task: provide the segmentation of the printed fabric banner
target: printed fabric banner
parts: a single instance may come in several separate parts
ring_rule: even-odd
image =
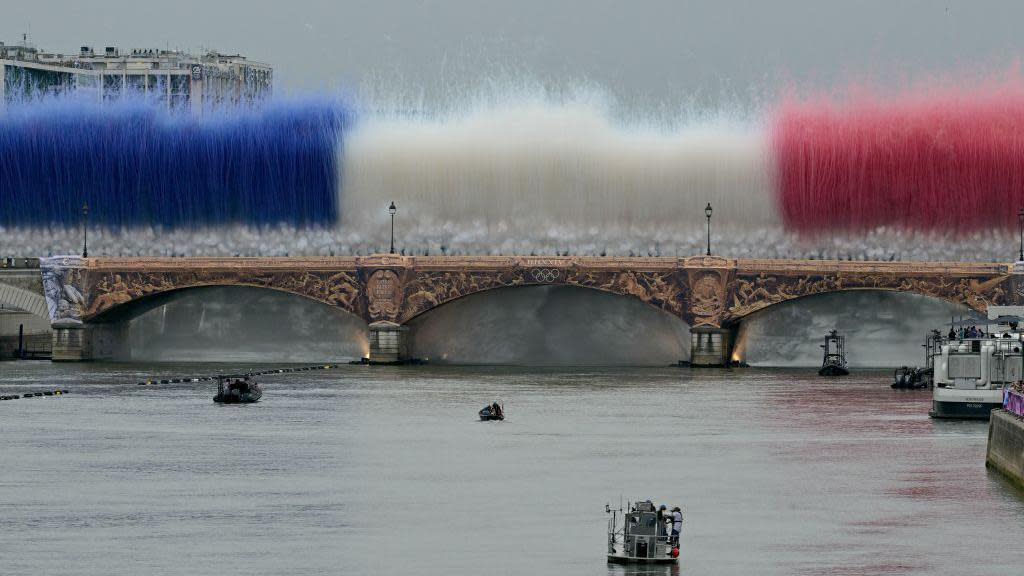
[[[1008,411],[1020,417],[1024,417],[1024,396],[1008,388],[1004,390],[1004,408]]]

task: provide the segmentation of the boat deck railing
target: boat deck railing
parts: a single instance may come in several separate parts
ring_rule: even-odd
[[[624,544],[624,537],[623,530],[615,530],[608,533],[610,543],[615,544]],[[667,534],[654,536],[653,537],[655,545],[661,545],[670,546],[671,542],[671,535]],[[634,538],[642,538],[651,539],[653,536],[634,534],[630,536]]]
[[[983,337],[971,337],[955,338],[951,339],[947,337],[937,340],[937,346],[947,345],[951,345],[950,352],[951,355],[962,354],[975,354],[979,353],[983,343],[987,343],[993,345],[996,353],[1009,354],[1019,354],[1024,346],[1024,340],[1019,336],[1011,338],[1007,338],[988,336]],[[968,344],[968,350],[962,351],[958,349],[960,344]]]

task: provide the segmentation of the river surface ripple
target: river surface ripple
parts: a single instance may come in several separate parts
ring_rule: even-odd
[[[1024,496],[984,466],[987,425],[979,422],[942,422],[928,419],[929,391],[891,391],[888,372],[858,372],[846,379],[823,380],[810,370],[564,369],[497,367],[357,367],[266,377],[263,402],[248,406],[215,406],[210,383],[136,387],[139,379],[213,374],[241,368],[222,365],[58,364],[9,361],[0,365],[0,394],[68,387],[71,395],[0,402],[0,546],[4,575],[127,575],[394,574],[398,575],[521,574],[593,575],[626,573],[605,563],[605,503],[638,498],[682,505],[686,514],[680,568],[650,572],[717,575],[1020,574],[1024,566]],[[475,412],[493,399],[505,402],[508,421],[481,424]]]

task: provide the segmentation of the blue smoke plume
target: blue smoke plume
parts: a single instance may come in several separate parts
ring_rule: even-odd
[[[81,220],[81,205],[88,202],[90,223],[117,229],[139,225],[174,228],[233,223],[254,225],[287,224],[296,226],[329,225],[337,221],[342,136],[354,117],[349,107],[334,100],[269,101],[256,107],[221,107],[205,110],[201,116],[170,109],[141,97],[103,103],[72,97],[59,97],[11,104],[0,116],[0,226],[77,226]]]

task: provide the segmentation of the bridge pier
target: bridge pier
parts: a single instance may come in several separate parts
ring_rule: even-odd
[[[732,330],[725,328],[702,327],[691,328],[691,349],[690,362],[691,366],[706,367],[719,367],[728,365],[732,352]]]
[[[52,361],[57,362],[65,361],[70,362],[89,360],[89,351],[88,332],[84,324],[69,324],[53,323],[52,328]]]
[[[370,342],[369,360],[373,363],[400,363],[408,359],[407,340],[409,327],[387,321],[379,321],[369,324]]]

